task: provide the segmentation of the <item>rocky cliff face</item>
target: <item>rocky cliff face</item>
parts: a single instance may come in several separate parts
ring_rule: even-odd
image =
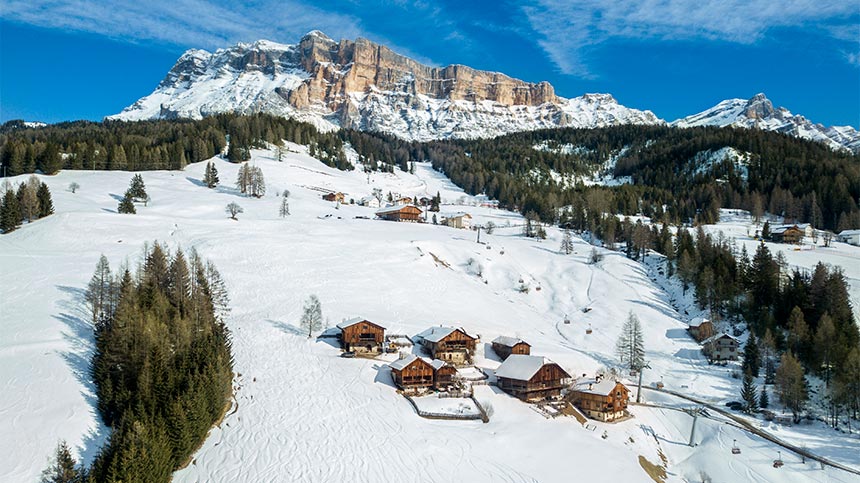
[[[821,142],[835,149],[846,149],[860,153],[860,132],[849,126],[838,126],[826,127],[820,124],[813,123],[801,115],[795,115],[783,107],[776,108],[764,94],[760,93],[747,100],[741,99],[731,99],[723,101],[711,108],[700,113],[674,121],[670,125],[678,127],[707,126],[732,126],[776,131],[794,136]]]
[[[625,123],[663,123],[649,111],[639,111],[621,106],[609,95],[593,94],[573,99],[559,98],[549,82],[529,83],[499,73],[480,71],[459,64],[440,68],[426,66],[365,39],[335,41],[317,31],[305,35],[297,45],[284,45],[266,41],[238,45],[212,53],[193,49],[183,54],[154,92],[111,118],[129,120],[184,117],[197,118],[219,112],[268,112],[309,121],[326,130],[340,126],[387,132],[409,139],[421,140],[451,137],[471,138],[491,136],[522,130],[561,126],[594,127]]]

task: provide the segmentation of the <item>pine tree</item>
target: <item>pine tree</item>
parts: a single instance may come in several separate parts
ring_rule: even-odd
[[[52,463],[43,471],[40,482],[43,483],[83,483],[84,479],[82,473],[76,467],[76,463],[70,449],[65,441],[61,441],[58,445],[54,454]]]
[[[123,214],[136,214],[136,209],[134,204],[129,190],[125,194],[118,206],[118,213]]]
[[[308,331],[308,338],[311,338],[312,332],[322,328],[322,321],[323,321],[320,301],[316,295],[311,295],[304,304],[303,313],[301,320],[301,327]]]
[[[7,189],[3,197],[2,204],[0,207],[0,228],[5,234],[13,231],[19,227],[21,223],[21,217],[18,199],[15,193],[12,189]]]
[[[769,398],[766,386],[761,386],[758,404],[759,408],[763,409],[767,409],[769,406]]]
[[[567,255],[571,254],[574,250],[574,246],[571,234],[569,229],[564,229],[563,236],[560,249],[561,252]]]
[[[765,221],[761,233],[761,239],[766,240],[770,238],[770,226],[768,221]]]
[[[748,370],[744,376],[742,389],[741,393],[741,397],[744,402],[744,411],[748,413],[752,413],[757,411],[759,406],[758,393],[754,381],[753,375]]]
[[[616,344],[616,352],[621,362],[632,371],[639,371],[645,364],[645,355],[643,334],[640,321],[636,315],[631,311],[623,326]]]
[[[129,188],[127,194],[131,199],[133,201],[143,201],[147,199],[147,193],[145,189],[145,185],[142,176],[139,174],[135,174],[130,182]]]
[[[760,352],[754,332],[750,332],[747,342],[744,349],[743,356],[742,370],[746,373],[750,374],[754,377],[758,377],[760,366]]]
[[[39,201],[40,210],[39,217],[43,217],[48,216],[54,213],[54,209],[51,194],[49,189],[47,185],[42,182],[39,187],[37,193],[37,197]]]

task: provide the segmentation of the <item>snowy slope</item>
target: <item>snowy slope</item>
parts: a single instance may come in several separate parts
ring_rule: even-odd
[[[742,99],[730,99],[722,101],[715,106],[702,112],[674,121],[669,125],[682,128],[698,126],[729,126],[759,129],[780,132],[790,135],[824,143],[833,149],[846,149],[860,153],[860,132],[850,126],[838,126],[826,127],[820,124],[815,124],[800,115],[795,115],[783,107],[775,108],[769,99],[764,94],[760,93],[748,100]]]
[[[611,461],[611,472],[621,481],[649,481],[637,458],[659,463],[658,450],[667,457],[671,481],[695,478],[701,469],[717,481],[853,481],[848,473],[816,470],[791,459],[778,473],[769,466],[777,447],[758,439],[745,440],[745,457],[732,459],[725,445],[747,437],[721,424],[700,423],[701,451],[683,446],[688,416],[671,410],[632,406],[635,418],[615,425],[596,423],[596,431],[587,431],[570,418],[545,419],[524,404],[490,387],[477,388],[477,399],[494,410],[490,423],[424,420],[416,416],[406,400],[396,395],[384,360],[342,359],[329,343],[308,338],[297,329],[303,299],[317,293],[330,326],[356,315],[381,323],[392,333],[415,334],[431,325],[456,324],[481,337],[476,364],[490,372],[500,363],[486,343],[500,335],[518,336],[531,343],[533,354],[546,356],[576,376],[615,364],[614,343],[624,320],[631,309],[642,319],[651,369],[643,374],[646,385],[661,380],[669,387],[720,403],[736,398],[740,383],[727,375],[731,368],[708,367],[684,329],[685,325],[643,266],[611,252],[597,265],[586,264],[590,246],[576,238],[576,253],[567,257],[556,253],[562,235],[552,227],[545,243],[519,236],[521,218],[512,212],[469,206],[471,198],[425,164],[417,164],[416,174],[366,174],[329,169],[292,144],[295,153],[279,164],[268,151],[253,151],[253,160],[264,172],[270,194],[259,200],[244,198],[229,186],[239,166],[215,160],[225,185],[213,191],[200,186],[204,162],[188,166],[184,172],[142,172],[152,202],[134,215],[116,214],[117,197],[126,187],[132,173],[71,171],[43,178],[53,191],[57,213],[0,238],[0,262],[5,270],[0,295],[5,305],[0,314],[0,432],[0,481],[35,481],[57,439],[66,438],[77,453],[89,459],[105,438],[86,373],[92,334],[80,296],[102,252],[115,268],[124,262],[136,263],[144,242],[156,239],[175,247],[195,248],[219,267],[231,293],[233,309],[228,321],[234,340],[237,399],[220,428],[215,428],[188,468],[176,473],[175,481],[451,481],[446,469],[453,465],[460,481],[570,481],[571,472],[598,480],[607,468],[596,461]],[[444,203],[465,202],[441,211],[470,211],[478,224],[491,220],[500,228],[477,244],[475,232],[425,224],[401,224],[354,217],[373,215],[371,208],[327,203],[319,197],[324,190],[340,190],[356,200],[375,188],[413,196],[440,192]],[[829,449],[829,457],[854,465],[860,441],[846,438],[837,441],[809,440],[810,450]],[[279,219],[276,191],[291,190],[291,217]],[[222,210],[232,200],[245,208],[238,221],[229,220]],[[82,185],[75,195],[64,189],[72,180]]]

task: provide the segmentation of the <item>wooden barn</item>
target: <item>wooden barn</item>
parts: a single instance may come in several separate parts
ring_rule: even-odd
[[[475,350],[477,339],[467,334],[463,329],[459,328],[447,327],[439,326],[430,328],[415,336],[414,340],[422,346],[433,358],[448,362],[457,365],[464,365],[470,363]]]
[[[518,354],[511,354],[495,371],[498,387],[502,390],[524,401],[536,401],[559,396],[562,389],[570,378],[569,374],[557,364],[544,357]]]
[[[322,195],[322,199],[326,201],[344,203],[345,196],[344,193],[338,192],[332,192],[334,193],[329,193]]]
[[[442,389],[454,383],[454,380],[457,370],[455,366],[447,362],[435,359],[431,363],[434,369],[434,387],[437,389]]]
[[[376,216],[382,219],[392,221],[399,221],[418,222],[423,211],[415,205],[397,205],[395,206],[387,207],[376,211]]]
[[[708,319],[700,317],[695,319],[694,319],[689,322],[688,331],[693,338],[698,342],[700,342],[714,335],[714,327],[712,322]]]
[[[521,339],[507,336],[500,336],[492,341],[492,348],[503,361],[513,354],[530,355],[530,345]]]
[[[424,359],[412,354],[404,355],[399,359],[389,364],[394,382],[398,387],[406,391],[415,391],[429,388],[434,386],[434,368],[432,364]]]
[[[354,351],[358,353],[378,353],[383,351],[383,345],[385,338],[384,334],[385,328],[379,325],[359,317],[342,322],[336,326],[341,331],[339,339],[342,347],[345,351]]]
[[[622,383],[609,379],[599,378],[578,382],[571,394],[572,402],[588,416],[594,419],[606,422],[614,421],[627,415],[627,407],[629,399],[629,390]]]

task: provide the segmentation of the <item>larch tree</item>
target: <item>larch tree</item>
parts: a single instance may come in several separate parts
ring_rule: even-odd
[[[561,252],[567,255],[571,254],[574,250],[574,246],[571,234],[569,229],[564,229],[563,236],[560,249]]]
[[[804,371],[801,365],[794,355],[789,352],[782,355],[779,366],[776,371],[776,389],[781,403],[792,412],[795,422],[799,422],[799,414],[803,409],[808,397]]]
[[[288,199],[290,194],[289,190],[284,189],[282,196],[279,211],[279,215],[282,217],[290,216],[289,203]]]
[[[800,307],[796,306],[791,311],[788,321],[788,329],[787,340],[789,349],[801,357],[806,353],[805,349],[809,338],[809,328],[805,320],[804,315]]]
[[[91,313],[93,324],[98,324],[104,318],[106,306],[110,296],[112,279],[111,272],[108,260],[105,255],[101,255],[95,271],[88,284],[85,297]]]
[[[622,364],[629,368],[632,371],[639,371],[645,364],[645,355],[643,334],[640,321],[636,315],[631,310],[623,326],[616,344],[616,352]]]
[[[817,355],[817,363],[826,383],[829,385],[833,361],[834,350],[837,342],[836,331],[833,321],[828,313],[824,313],[819,320],[814,339],[815,354]]]
[[[40,212],[39,200],[36,191],[33,187],[32,183],[28,182],[20,184],[17,194],[19,205],[21,212],[21,218],[26,220],[29,222],[37,218]]]
[[[311,295],[306,301],[303,308],[303,313],[301,319],[301,327],[308,331],[308,338],[311,338],[313,332],[322,328],[323,320],[321,305],[320,301],[316,295]]]

